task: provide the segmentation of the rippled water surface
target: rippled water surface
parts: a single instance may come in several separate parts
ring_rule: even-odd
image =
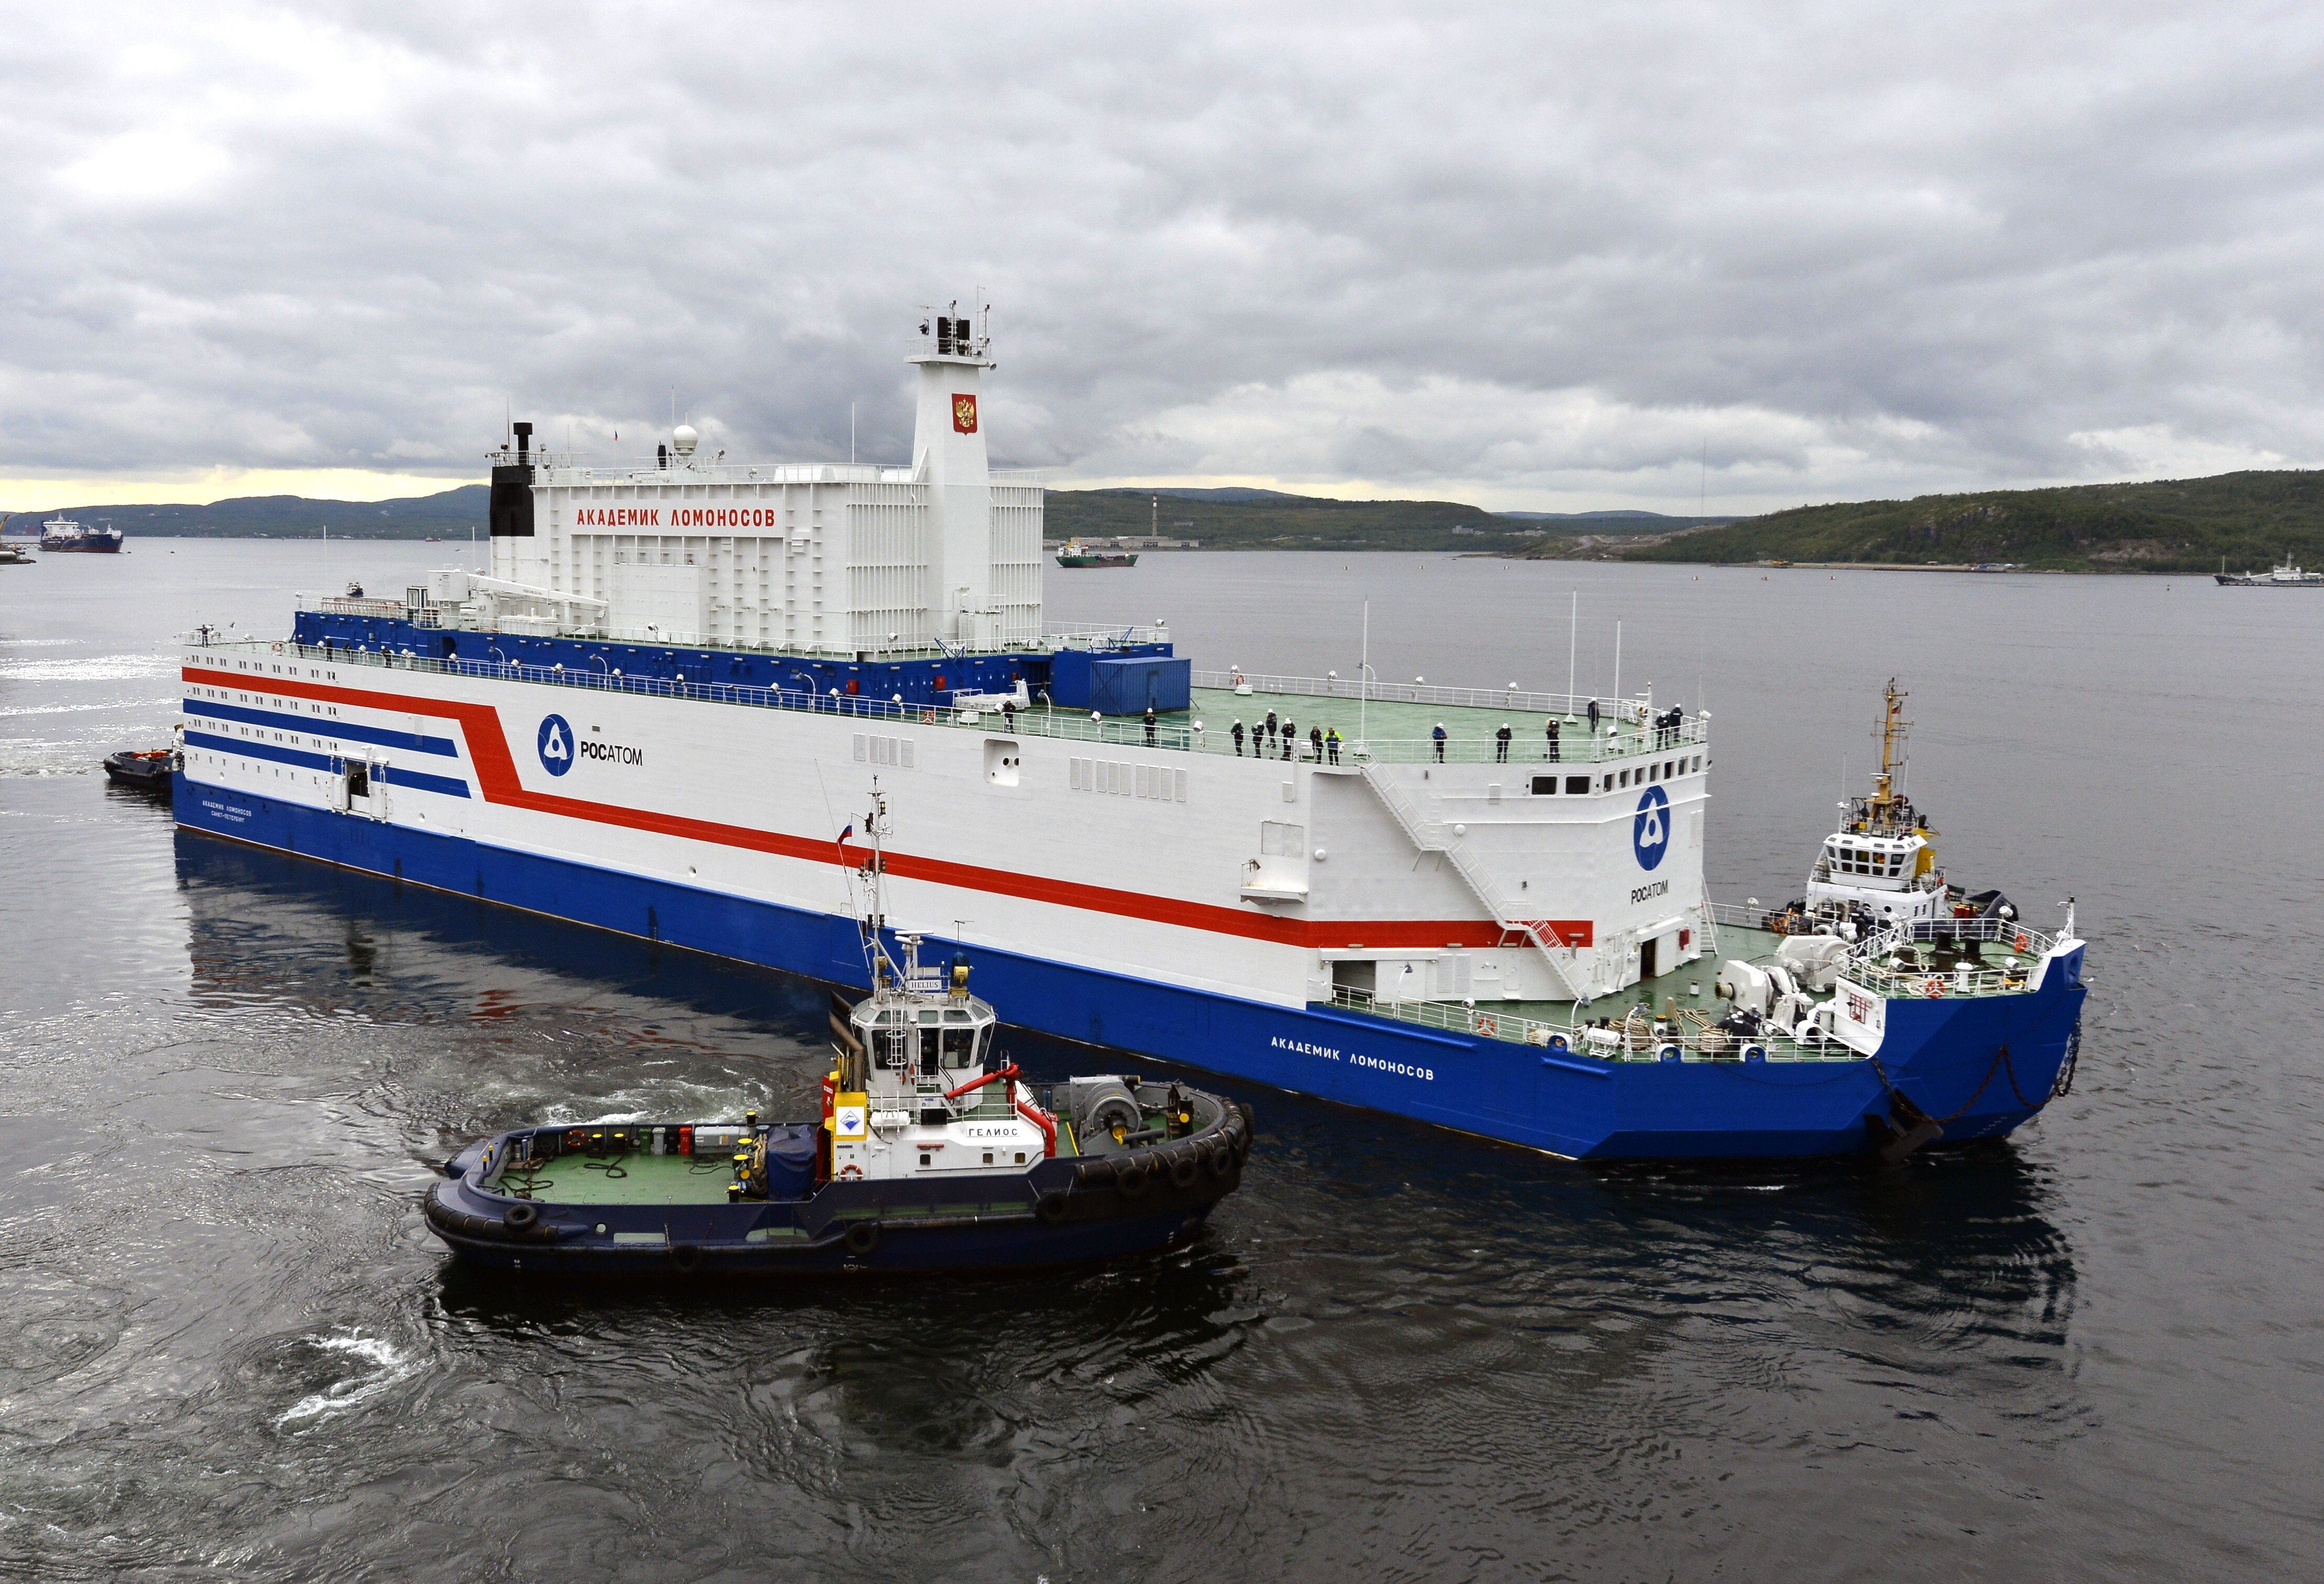
[[[295,590],[361,576],[384,588],[466,547],[133,540],[131,553],[0,570],[0,1575],[61,1579],[986,1579],[2300,1578],[2319,1571],[2319,992],[2324,596],[2174,581],[1517,565],[1429,557],[1149,556],[1136,571],[1050,575],[1054,620],[1168,619],[1200,664],[1352,673],[1369,596],[1372,660],[1384,677],[1563,687],[1575,590],[1581,686],[1610,689],[1618,618],[1623,680],[1714,711],[1712,878],[1723,893],[1790,896],[1848,775],[1860,785],[1883,679],[1914,690],[1914,782],[1956,878],[2005,886],[2038,921],[2077,893],[2094,983],[2078,1088],[2009,1143],[1906,1166],[1578,1167],[1230,1083],[1261,1119],[1252,1170],[1192,1249],[1160,1262],[1044,1277],[749,1293],[530,1291],[454,1272],[414,1209],[433,1162],[475,1134],[536,1117],[810,1110],[823,1050],[821,990],[803,982],[172,833],[165,809],[104,784],[102,751],[165,741],[174,697],[163,636],[200,619],[278,631]],[[1100,1058],[1019,1037],[1019,1054],[1045,1081]]]

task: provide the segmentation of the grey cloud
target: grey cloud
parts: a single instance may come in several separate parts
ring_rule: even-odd
[[[473,473],[509,407],[596,447],[666,422],[669,392],[735,455],[842,456],[857,400],[866,455],[900,455],[910,419],[899,359],[918,304],[986,290],[1000,338],[991,426],[1001,451],[1079,476],[1237,475],[1527,502],[1653,502],[1691,493],[1707,443],[1713,495],[1740,504],[1978,483],[2159,473],[2324,455],[2312,262],[2324,235],[2324,22],[2287,8],[1885,6],[1745,8],[1676,4],[1621,8],[1306,6],[269,8],[20,13],[0,88],[11,238],[0,253],[0,468],[78,473],[223,465]]]

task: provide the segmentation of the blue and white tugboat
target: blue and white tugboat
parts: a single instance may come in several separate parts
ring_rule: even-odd
[[[870,897],[862,939],[873,991],[853,1008],[835,1007],[837,1059],[825,1082],[818,1122],[707,1121],[535,1126],[505,1132],[456,1155],[424,1199],[428,1223],[463,1261],[529,1273],[759,1275],[866,1271],[918,1272],[1041,1266],[1141,1254],[1185,1243],[1239,1180],[1252,1138],[1249,1110],[1183,1084],[1121,1076],[1078,1077],[1054,1088],[1044,1109],[996,1045],[995,1009],[968,991],[969,964],[924,969],[918,935],[894,935],[902,960],[890,953],[881,892],[885,799],[876,789],[863,828],[872,850],[859,877]]]

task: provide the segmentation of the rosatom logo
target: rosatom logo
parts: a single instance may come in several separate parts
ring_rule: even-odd
[[[973,394],[955,394],[953,398],[953,419],[955,430],[964,435],[977,433],[977,397]]]
[[[538,733],[537,749],[541,763],[552,776],[563,776],[572,768],[575,758],[575,742],[569,723],[561,715],[550,714],[542,721]]]
[[[1650,786],[1639,800],[1634,825],[1634,852],[1642,869],[1650,871],[1658,866],[1667,850],[1670,828],[1669,800],[1661,786]]]

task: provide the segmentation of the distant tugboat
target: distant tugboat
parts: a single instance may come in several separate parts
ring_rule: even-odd
[[[109,525],[92,530],[73,520],[60,516],[44,522],[40,547],[44,551],[58,553],[116,553],[123,548],[124,536],[120,530]]]
[[[27,554],[21,544],[0,540],[0,566],[14,565],[30,565],[36,564],[33,557]]]
[[[684,1122],[530,1127],[503,1133],[456,1155],[423,1204],[429,1226],[465,1262],[530,1273],[757,1275],[1029,1267],[1141,1254],[1184,1242],[1238,1182],[1252,1137],[1249,1110],[1185,1085],[1113,1076],[1074,1078],[1052,1090],[1045,1110],[994,1043],[998,1021],[992,1007],[968,993],[969,963],[957,955],[947,972],[921,966],[919,935],[897,934],[902,964],[890,955],[881,895],[885,801],[876,787],[864,830],[872,843],[863,942],[874,990],[853,1008],[834,998],[837,1060],[825,1080],[820,1122]]]
[[[1056,557],[1056,565],[1066,568],[1111,567],[1134,566],[1138,560],[1137,553],[1099,551],[1084,547],[1077,538],[1067,541]]]

